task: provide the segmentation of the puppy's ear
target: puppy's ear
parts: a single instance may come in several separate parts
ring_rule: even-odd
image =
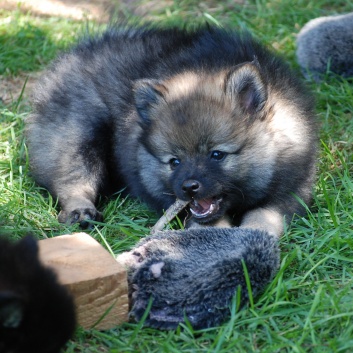
[[[134,89],[134,93],[135,103],[136,109],[143,122],[148,123],[150,122],[150,109],[159,104],[164,99],[164,95],[167,91],[166,87],[162,85],[159,81],[155,80],[140,80],[135,83]]]
[[[227,74],[225,82],[225,88],[226,94],[230,95],[235,102],[240,106],[244,113],[252,115],[261,111],[266,103],[267,97],[267,91],[266,86],[262,79],[257,62],[253,61],[254,62],[245,63],[237,66]]]

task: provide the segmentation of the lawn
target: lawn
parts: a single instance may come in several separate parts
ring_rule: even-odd
[[[313,202],[305,218],[295,218],[280,241],[281,253],[281,267],[276,277],[261,296],[256,298],[254,305],[233,311],[230,320],[220,327],[194,332],[191,327],[184,326],[175,331],[167,332],[143,328],[138,324],[127,323],[106,332],[78,330],[73,340],[68,343],[65,352],[262,352],[353,352],[353,107],[353,80],[327,76],[321,83],[307,82],[316,96],[318,117],[321,124],[320,137],[321,141],[317,181],[315,186]],[[234,1],[207,0],[200,3],[193,0],[160,2],[144,19],[156,21],[165,25],[193,25],[207,21],[218,25],[249,30],[259,39],[279,52],[295,67],[295,38],[301,27],[310,19],[321,16],[353,11],[353,1],[299,0],[246,1],[244,6]],[[24,121],[31,110],[27,95],[20,94],[9,101],[0,102],[0,231],[16,239],[28,233],[35,234],[39,239],[77,231],[77,226],[69,227],[58,223],[56,202],[42,189],[35,185],[29,173],[26,146],[23,136]],[[16,10],[0,10],[0,78],[3,82],[20,81],[23,86],[27,77],[33,77],[51,61],[58,51],[70,46],[83,31],[101,29],[105,25],[56,17],[39,17],[20,8]],[[134,200],[122,198],[118,196],[112,200],[101,200],[100,208],[104,213],[105,223],[90,232],[92,236],[117,254],[129,248],[149,232],[148,228],[157,220],[156,215],[145,206]],[[120,10],[115,16],[137,21],[136,16]]]

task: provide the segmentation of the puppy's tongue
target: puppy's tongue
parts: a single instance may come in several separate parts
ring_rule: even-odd
[[[207,199],[197,200],[193,200],[190,204],[190,210],[194,217],[199,218],[203,218],[215,213],[219,210],[219,200],[213,199],[215,198],[205,198]]]

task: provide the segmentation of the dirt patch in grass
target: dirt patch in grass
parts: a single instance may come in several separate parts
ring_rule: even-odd
[[[7,10],[17,10],[25,12],[31,12],[32,15],[45,16],[54,16],[70,18],[80,20],[85,19],[85,18],[103,22],[109,20],[109,14],[114,8],[114,2],[110,0],[55,0],[32,0],[29,2],[24,2],[19,5],[18,0],[0,0],[0,8]]]
[[[139,16],[145,16],[157,9],[173,5],[173,0],[152,0],[143,2],[142,5],[140,0],[33,0],[19,4],[19,0],[0,0],[0,9],[9,10],[17,10],[25,12],[30,11],[32,15],[43,16],[55,16],[75,19],[80,20],[86,19],[93,20],[97,22],[106,23],[119,12],[120,17],[130,13]]]
[[[38,74],[33,74],[29,75],[22,74],[14,77],[6,77],[0,76],[0,103],[6,105],[12,104],[12,103],[17,101],[20,96],[24,86],[26,84],[23,95],[23,100],[27,101],[31,93],[31,91],[38,76]],[[26,82],[27,78],[27,84]]]

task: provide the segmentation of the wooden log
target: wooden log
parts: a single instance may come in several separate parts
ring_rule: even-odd
[[[40,257],[42,262],[53,269],[57,273],[59,282],[68,288],[74,298],[77,316],[79,325],[86,329],[93,328],[103,330],[112,328],[128,320],[128,299],[127,276],[125,268],[117,262],[111,254],[102,247],[99,243],[86,233],[76,233],[78,234],[58,236],[39,241]]]

